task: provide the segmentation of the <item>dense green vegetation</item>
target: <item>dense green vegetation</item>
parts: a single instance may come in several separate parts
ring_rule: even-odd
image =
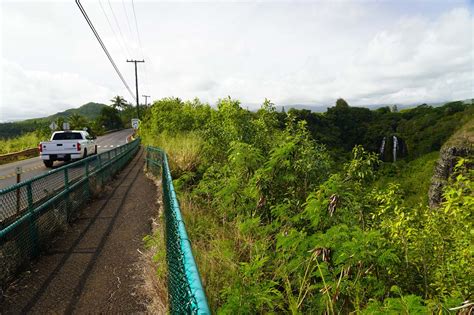
[[[367,149],[374,152],[379,152],[383,137],[396,136],[404,140],[407,146],[410,159],[434,151],[438,151],[452,133],[474,115],[474,106],[460,101],[448,103],[439,107],[432,107],[424,104],[412,109],[404,110],[400,112],[392,111],[388,106],[372,111],[366,108],[350,107],[344,101],[328,109],[327,113],[313,113],[307,110],[292,110],[288,112],[295,116],[297,120],[305,120],[312,137],[319,142],[334,150],[341,148],[345,152],[349,152],[356,145],[362,145]]]
[[[16,138],[3,140],[0,140],[0,155],[10,153],[17,152],[36,147],[42,139],[35,132],[31,132]]]
[[[0,123],[0,139],[5,139],[18,137],[26,133],[32,132],[41,129],[47,130],[50,123],[59,119],[66,119],[71,116],[78,115],[83,117],[87,120],[94,120],[99,116],[102,109],[106,105],[98,103],[88,102],[90,103],[85,104],[80,107],[66,110],[47,117],[31,119],[16,122]]]
[[[455,174],[445,191],[445,201],[439,209],[429,209],[425,198],[438,149],[463,123],[473,119],[473,106],[455,102],[435,109],[424,105],[412,110],[394,113],[387,108],[373,111],[351,107],[341,99],[323,115],[302,110],[291,110],[287,113],[278,113],[268,99],[256,113],[242,109],[238,101],[228,98],[220,100],[215,109],[196,100],[185,102],[171,97],[154,103],[144,119],[140,133],[146,143],[165,148],[170,156],[173,176],[194,251],[212,309],[225,314],[281,313],[305,314],[362,312],[367,314],[444,312],[473,296],[473,253],[473,171],[469,169],[470,160],[459,160]],[[395,163],[382,163],[377,154],[383,137],[394,136],[403,138],[408,148],[408,157]],[[163,257],[163,247],[156,256]]]
[[[62,130],[63,122],[69,122],[71,129],[80,129],[87,128],[91,134],[100,135],[107,131],[123,128],[129,128],[131,119],[136,117],[136,108],[127,103],[122,97],[116,96],[111,101],[111,106],[95,103],[88,103],[76,109],[70,109],[45,118],[33,119],[18,122],[6,123],[0,124],[0,154],[16,152],[26,149],[36,147],[40,141],[48,140],[51,134],[49,126],[51,122],[55,122],[57,126],[56,130]],[[143,112],[147,109],[142,108]]]

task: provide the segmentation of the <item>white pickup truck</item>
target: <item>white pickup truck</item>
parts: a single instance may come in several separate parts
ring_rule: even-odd
[[[97,146],[94,141],[95,137],[91,136],[88,132],[84,131],[73,130],[71,131],[58,131],[53,133],[49,142],[41,142],[39,145],[40,156],[46,167],[51,168],[53,165],[54,161],[67,161],[84,158],[91,154],[97,154]]]

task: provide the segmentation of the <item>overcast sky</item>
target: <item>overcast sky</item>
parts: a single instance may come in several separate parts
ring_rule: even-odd
[[[331,105],[341,96],[352,105],[371,104],[405,104],[473,98],[474,36],[473,5],[467,1],[234,1],[134,1],[141,43],[140,47],[135,26],[132,1],[82,0],[83,5],[133,92],[135,85],[133,66],[126,58],[145,59],[145,64],[139,64],[139,94],[150,94],[153,100],[168,96],[190,99],[196,97],[213,104],[220,98],[229,96],[241,100],[244,105],[255,109],[267,97],[278,105],[299,104]],[[108,103],[113,96],[121,95],[130,101],[134,101],[116,74],[73,0],[63,1],[1,1],[1,60],[0,121],[12,120],[44,116],[91,101]]]

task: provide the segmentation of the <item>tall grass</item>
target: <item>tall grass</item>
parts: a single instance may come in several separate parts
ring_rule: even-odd
[[[0,139],[0,154],[6,154],[20,151],[36,147],[43,139],[38,136],[36,132],[31,132],[16,138],[6,139]]]
[[[193,172],[199,164],[201,159],[200,155],[203,142],[202,138],[198,134],[190,132],[192,133],[180,134],[172,134],[164,133],[151,136],[143,135],[144,141],[145,144],[150,145],[164,149],[168,156],[171,171],[172,171],[173,178],[178,178],[184,173],[189,172]]]
[[[188,234],[192,242],[192,248],[207,297],[210,309],[215,311],[225,302],[226,298],[222,293],[235,283],[235,276],[239,269],[239,262],[241,258],[239,253],[244,241],[236,226],[230,222],[223,222],[219,220],[217,215],[208,209],[203,208],[192,202],[192,197],[189,193],[185,192],[179,195],[181,213],[182,213]]]

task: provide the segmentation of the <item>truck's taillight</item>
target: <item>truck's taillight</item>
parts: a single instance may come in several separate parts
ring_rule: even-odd
[[[77,151],[81,151],[81,145],[78,141],[77,146]]]
[[[38,145],[38,149],[41,154],[42,151],[42,144],[41,143]]]

